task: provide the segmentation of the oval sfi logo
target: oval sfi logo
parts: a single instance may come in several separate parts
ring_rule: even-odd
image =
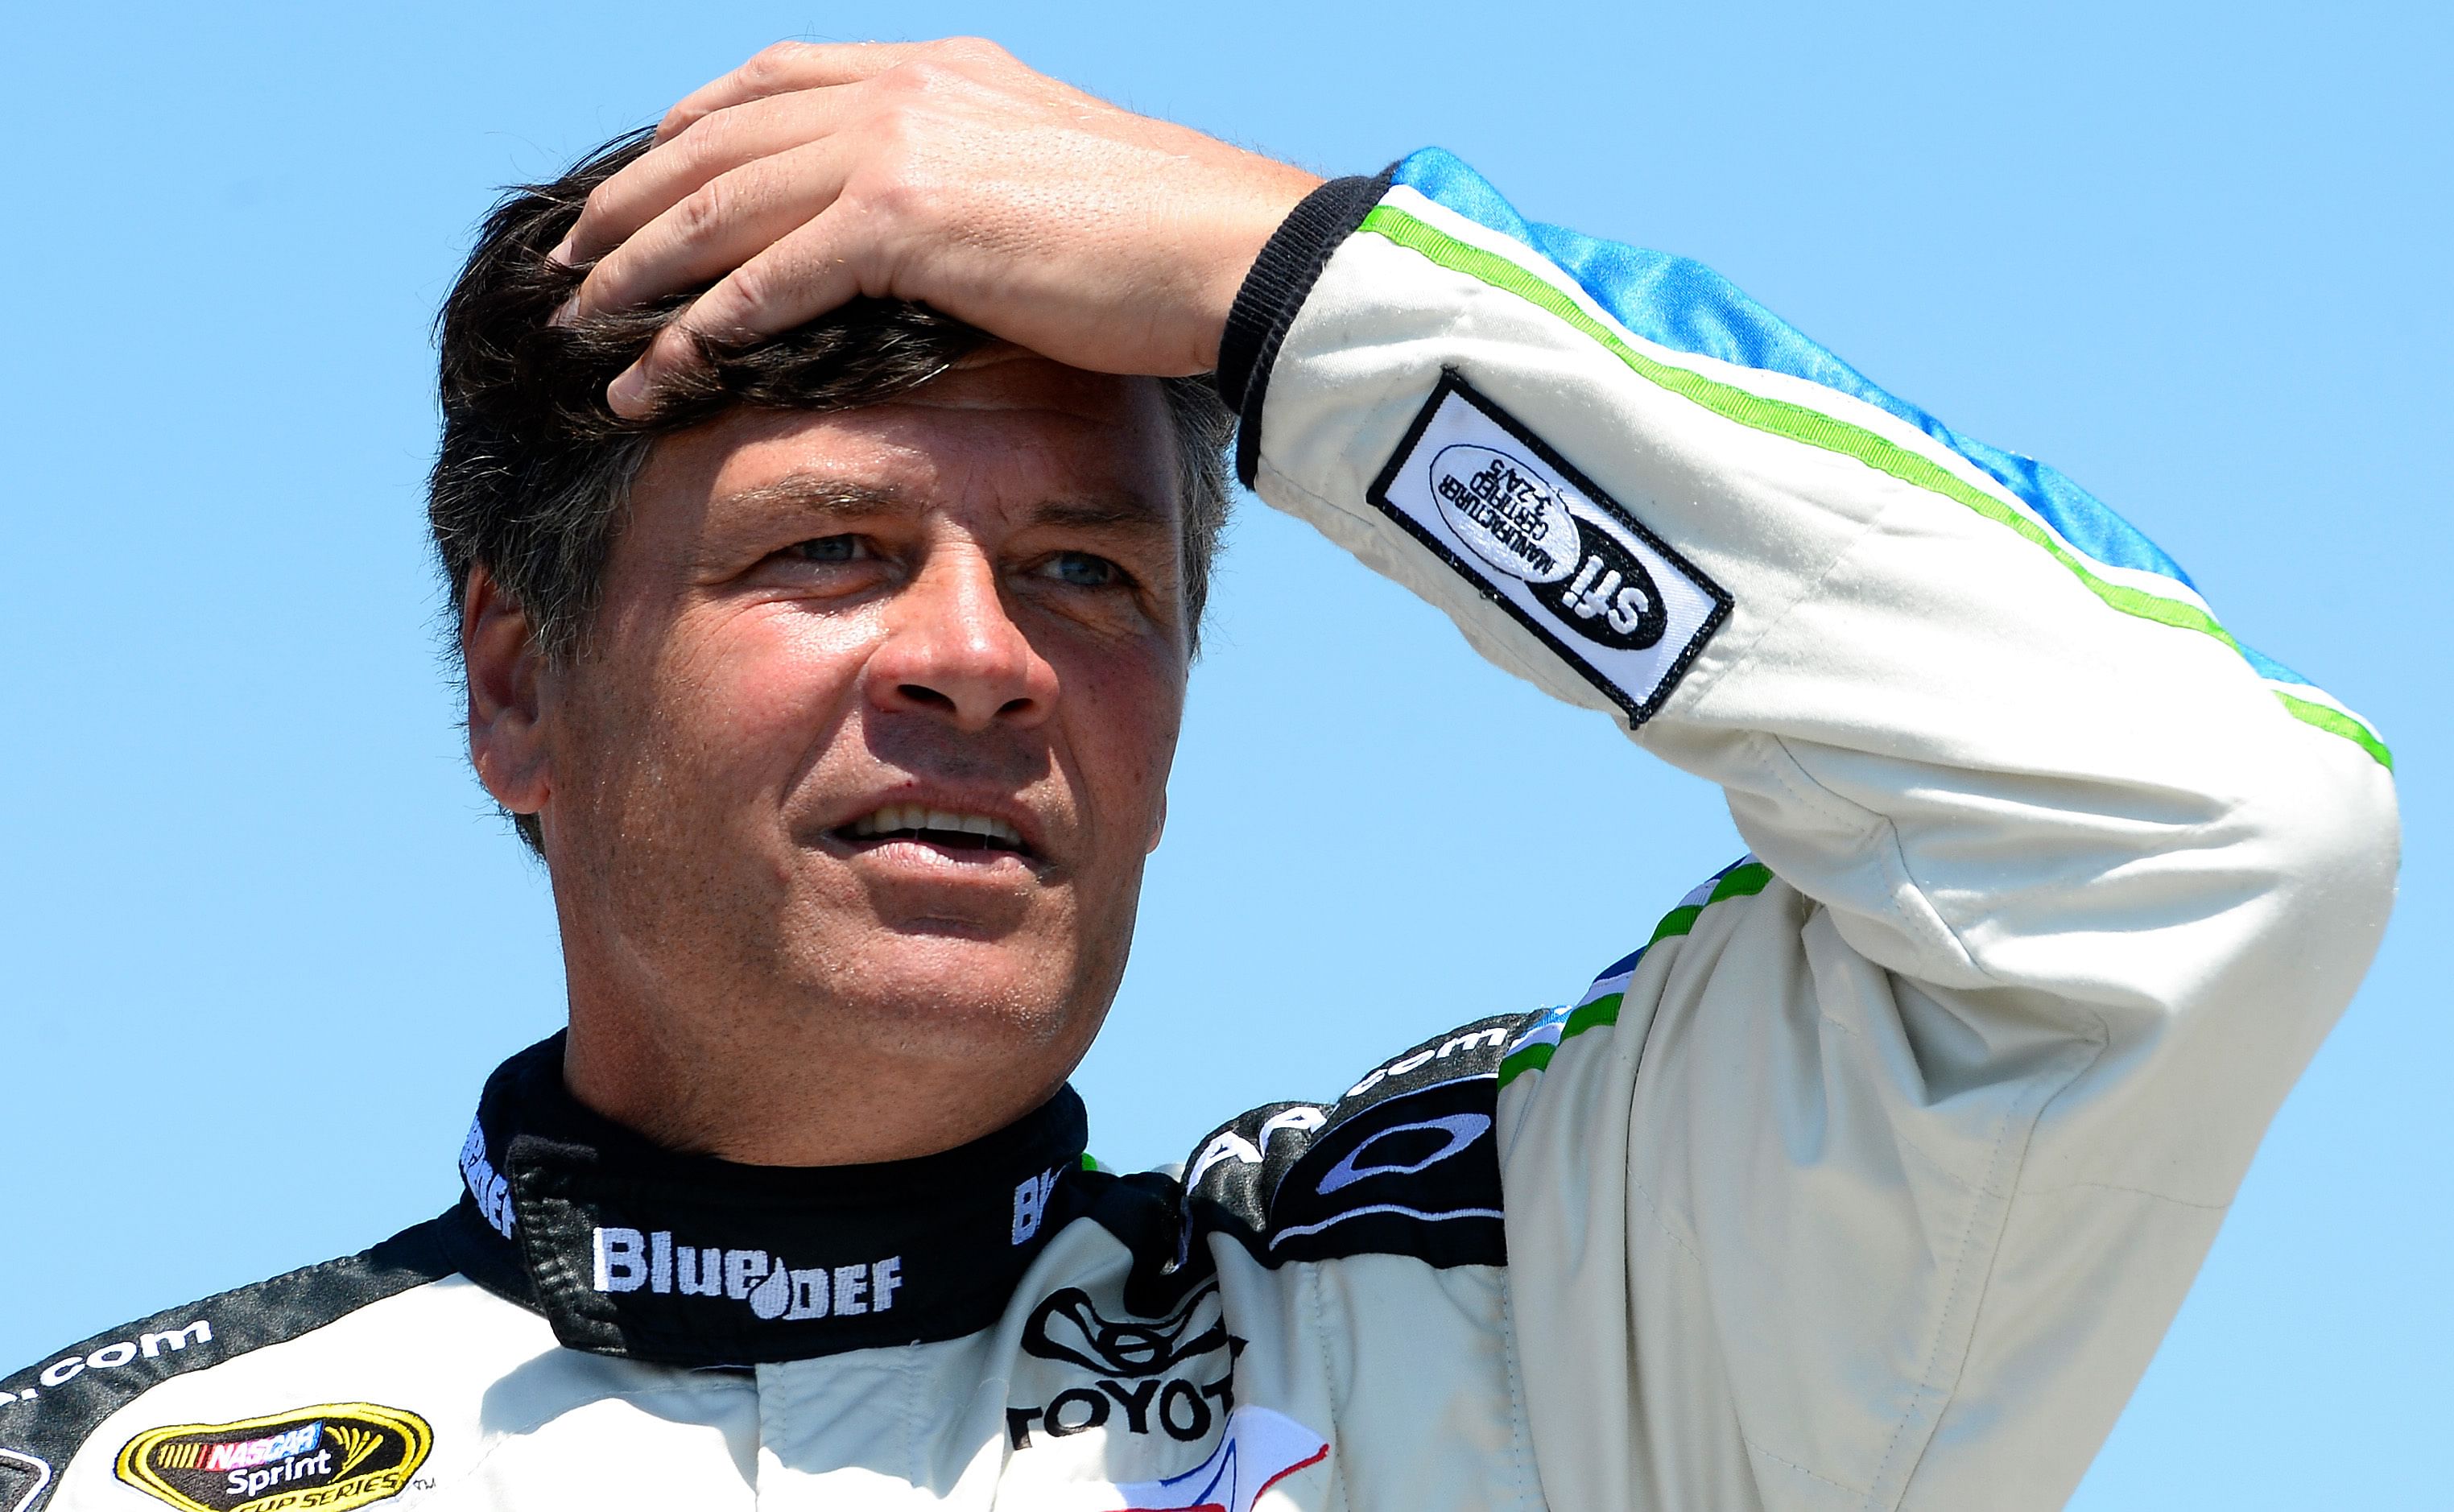
[[[1575,572],[1580,557],[1580,532],[1563,498],[1529,466],[1505,453],[1488,447],[1460,443],[1443,448],[1430,462],[1430,488],[1445,521],[1459,539],[1491,566],[1529,583],[1543,584],[1561,580]]]

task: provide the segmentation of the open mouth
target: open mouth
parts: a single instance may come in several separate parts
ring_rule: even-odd
[[[1015,826],[994,816],[912,805],[888,805],[833,830],[833,837],[848,844],[863,847],[894,840],[915,840],[949,849],[1002,852],[1029,857],[1030,850]]]

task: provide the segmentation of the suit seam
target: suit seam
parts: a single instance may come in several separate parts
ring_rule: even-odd
[[[1529,1476],[1526,1451],[1531,1428],[1523,1395],[1518,1334],[1513,1302],[1513,1281],[1504,1267],[1499,1278],[1499,1293],[1505,1361],[1505,1376],[1511,1409],[1510,1458],[1515,1473],[1518,1505],[1527,1508],[1541,1508],[1544,1504],[1539,1489],[1539,1472]]]
[[[1845,540],[1836,543],[1830,554],[1786,602],[1779,605],[1777,611],[1763,617],[1760,628],[1743,640],[1730,644],[1727,663],[1717,671],[1706,672],[1700,666],[1690,670],[1701,674],[1692,687],[1681,687],[1673,697],[1686,697],[1686,711],[1694,715],[1726,678],[1741,675],[1758,660],[1767,640],[1800,609],[1820,597],[1832,575],[1875,534],[1895,504],[1887,504],[1861,521]]]
[[[1330,1349],[1322,1280],[1324,1265],[1320,1261],[1305,1263],[1304,1283],[1313,1324],[1312,1335],[1323,1370],[1323,1394],[1328,1402],[1331,1421],[1328,1425],[1333,1452],[1331,1482],[1335,1504],[1341,1507],[1350,1505],[1343,1476],[1337,1472],[1337,1448],[1342,1436],[1339,1431],[1339,1382]]]
[[[1871,1491],[1831,1478],[1776,1453],[1752,1437],[1741,1432],[1740,1439],[1750,1452],[1800,1476],[1848,1494],[1861,1506],[1871,1506],[1876,1504]]]
[[[907,1482],[916,1487],[930,1484],[929,1467],[924,1458],[924,1441],[926,1438],[925,1402],[925,1374],[918,1344],[905,1346],[900,1365],[905,1401]]]
[[[1927,1427],[1927,1441],[1954,1393],[1934,1381],[1946,1350],[1946,1341],[1967,1275],[1984,1199],[1981,1194],[1972,1198],[1969,1212],[1955,1244],[1950,1286],[1936,1316],[1907,1408],[1901,1414],[1875,1466],[1874,1484],[1881,1488],[1910,1427],[1921,1415],[1921,1409],[1932,1401],[1932,1421]],[[1988,1165],[1998,1164],[2010,1129],[2007,1117],[1997,1133]],[[1901,1478],[1899,1492],[1882,1504],[1895,1507],[1904,1499],[1916,1466]],[[2001,1199],[2007,1219],[2008,1200]],[[1956,1389],[1959,1371],[1953,1371],[1953,1385]],[[1974,1320],[1969,1332],[1973,1341]]]
[[[1666,1218],[1662,1202],[1643,1184],[1631,1174],[1628,1190],[1641,1201],[1651,1223],[1672,1240],[1693,1264],[1703,1268],[1706,1263],[1702,1256]]]
[[[2099,1190],[2140,1197],[2196,1211],[2222,1214],[2229,1211],[2232,1202],[2202,1202],[2145,1188],[2113,1182],[2090,1181],[2072,1181],[2050,1186],[2026,1188],[2023,1196],[2041,1197],[2080,1190]]]
[[[1299,482],[1264,456],[1257,461],[1255,489],[1264,475],[1275,485],[1282,487],[1311,503],[1367,528],[1381,523],[1378,516],[1358,512],[1311,489]]]
[[[1934,1398],[1933,1413],[1913,1459],[1901,1475],[1898,1491],[1886,1504],[1896,1508],[1904,1502],[1945,1412],[1958,1394],[1959,1383],[1976,1345],[1993,1273],[2019,1198],[2019,1175],[2035,1134],[2049,1108],[2074,1087],[2082,1074],[2102,1057],[2110,1039],[2101,1018],[2090,1013],[2098,1031],[2085,1055],[2022,1119],[2016,1111],[2005,1111],[1997,1136],[1986,1195],[1998,1205],[1992,1226],[1993,1241],[1984,1247],[1984,1264],[1969,1304],[1972,1311],[1948,1387],[1933,1381],[1942,1358],[1945,1338],[1963,1289],[1970,1283],[1969,1265],[1984,1203],[1973,1202],[1953,1271],[1953,1283],[1936,1325],[1936,1335],[1917,1392]],[[1915,1404],[1901,1417],[1878,1466],[1876,1482],[1880,1486],[1917,1412]],[[1999,1169],[2007,1160],[2013,1168],[2005,1173]],[[2015,1130],[2022,1131],[2013,1151]]]

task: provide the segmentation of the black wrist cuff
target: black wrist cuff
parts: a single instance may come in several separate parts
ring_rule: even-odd
[[[1238,477],[1248,488],[1253,484],[1257,461],[1261,413],[1270,373],[1282,341],[1331,255],[1386,192],[1397,170],[1394,164],[1377,176],[1347,176],[1322,184],[1297,205],[1265,245],[1240,287],[1222,333],[1216,383],[1224,401],[1239,415],[1237,464]]]

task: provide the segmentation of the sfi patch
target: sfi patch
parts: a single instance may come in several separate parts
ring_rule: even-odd
[[[1623,708],[1633,728],[1654,714],[1729,612],[1731,597],[1506,412],[1452,370],[1447,371],[1366,496]]]
[[[229,1423],[171,1425],[143,1432],[123,1447],[116,1461],[117,1478],[185,1512],[283,1512],[287,1509],[343,1512],[387,1499],[403,1491],[432,1445],[432,1426],[415,1413],[362,1402],[319,1405]]]

